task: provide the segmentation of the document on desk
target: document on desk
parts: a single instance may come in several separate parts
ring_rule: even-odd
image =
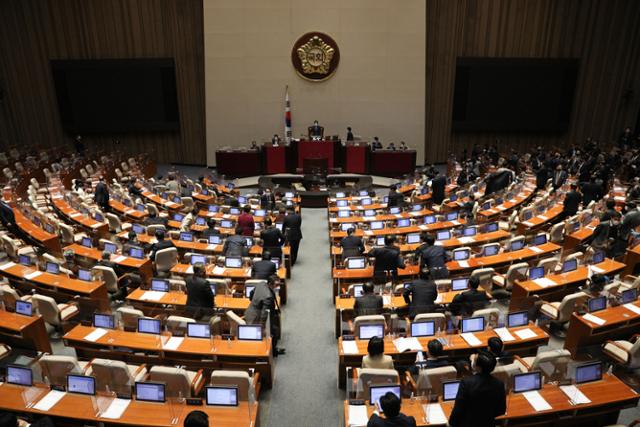
[[[588,313],[584,315],[583,314],[583,319],[584,319],[590,322],[594,323],[598,325],[602,325],[606,323],[607,322],[603,319]]]
[[[348,415],[349,421],[348,425],[351,427],[363,427],[367,425],[369,418],[366,405],[349,405],[348,410]]]
[[[184,340],[184,337],[172,337],[167,340],[167,341],[163,343],[163,349],[168,350],[177,350],[180,346]]]
[[[42,272],[37,270],[25,275],[24,278],[27,280],[31,280],[43,274],[42,273]]]
[[[65,392],[56,390],[52,390],[49,392],[33,406],[33,408],[42,411],[48,411],[62,399],[66,394]]]
[[[86,341],[95,342],[103,336],[109,332],[105,329],[101,328],[97,328],[83,338]]]
[[[640,314],[640,307],[639,307],[632,303],[628,303],[623,305],[624,307],[625,308],[637,314]]]
[[[126,256],[120,255],[113,259],[113,262],[118,263],[120,263],[126,260],[127,258]]]
[[[482,343],[473,333],[469,332],[467,333],[463,333],[459,335],[471,346],[480,346],[483,344]]]
[[[193,274],[193,266],[191,265],[189,265],[185,273],[188,274]]]
[[[573,404],[584,404],[591,403],[591,400],[586,397],[575,385],[568,385],[564,386],[560,386],[560,388],[565,394]]]
[[[523,395],[525,398],[533,408],[534,410],[538,412],[552,409],[551,405],[542,397],[538,391],[530,391],[528,392],[524,392]]]
[[[208,244],[206,248],[206,250],[213,251],[215,251],[217,246],[219,245],[212,244]]]
[[[548,221],[546,220],[550,219],[546,216],[542,215],[538,215],[538,219],[539,218],[544,221]]]
[[[403,215],[401,214],[395,214],[393,215],[397,218],[403,218]]]
[[[532,251],[536,253],[540,253],[544,252],[544,250],[536,246],[531,246],[530,248]]]
[[[507,328],[501,327],[503,328],[498,328],[494,329],[494,331],[499,337],[503,342],[515,341],[515,339],[512,334],[511,334]]]
[[[468,268],[469,266],[468,262],[466,261],[458,261],[458,265],[463,268]]]
[[[212,274],[220,276],[220,275],[224,275],[225,271],[225,268],[219,266],[215,266],[213,269]]]
[[[387,306],[391,304],[391,296],[389,295],[384,295],[382,296],[383,300],[383,305]]]
[[[433,424],[437,425],[442,424],[447,425],[448,420],[440,404],[438,403],[429,404],[423,405],[424,414],[429,425]]]
[[[366,221],[374,221],[376,218],[376,216],[363,216],[363,219]]]
[[[4,270],[3,271],[16,265],[16,263],[12,262],[8,262],[0,266],[0,270]]]
[[[524,340],[537,337],[537,334],[532,330],[528,328],[527,328],[515,331],[515,333],[519,338]]]
[[[125,399],[115,398],[111,403],[107,409],[100,415],[101,418],[112,419],[120,419],[127,408],[132,401],[129,399]]]
[[[356,342],[352,340],[346,340],[348,341],[343,340],[342,343],[343,354],[358,354],[359,352],[358,347]]]
[[[534,279],[533,282],[539,286],[543,288],[544,288],[557,285],[557,283],[549,278],[544,277],[542,278]]]
[[[528,227],[533,226],[534,224],[528,221],[522,221],[524,222],[520,223]]]
[[[75,212],[69,215],[71,218],[75,218],[79,216],[82,216],[82,213],[78,212]]]
[[[165,292],[157,291],[145,291],[140,298],[141,300],[152,301],[160,301],[165,294],[167,294]]]
[[[598,267],[594,265],[589,265],[589,269],[594,273],[600,273],[600,274],[604,273],[605,270]]]
[[[456,225],[461,225],[461,224],[458,220],[454,220],[450,222],[453,224]]]
[[[410,337],[406,338],[398,338],[393,341],[395,346],[400,353],[407,351],[422,351],[424,350],[418,339],[414,337]]]
[[[428,226],[425,224],[421,224],[423,225],[419,225],[419,228],[422,230],[428,230]]]
[[[369,230],[364,230],[363,234],[367,236],[371,236],[373,235],[373,231]]]
[[[457,240],[461,241],[459,242],[465,244],[475,242],[475,239],[472,237],[468,237],[462,237]]]
[[[443,241],[435,241],[434,244],[434,246],[443,246]]]

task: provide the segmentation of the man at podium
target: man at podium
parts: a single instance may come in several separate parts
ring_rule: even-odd
[[[309,138],[312,140],[322,140],[323,138],[324,129],[323,127],[319,125],[317,120],[315,120],[313,125],[308,128]]]

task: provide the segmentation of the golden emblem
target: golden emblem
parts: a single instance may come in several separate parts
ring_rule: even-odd
[[[297,49],[297,53],[300,60],[303,71],[306,74],[316,73],[325,75],[330,72],[330,65],[334,55],[335,51],[333,47],[323,41],[321,37],[315,35],[308,41]]]

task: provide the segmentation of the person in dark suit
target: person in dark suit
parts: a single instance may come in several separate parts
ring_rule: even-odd
[[[340,245],[342,249],[342,258],[343,260],[349,257],[362,255],[365,251],[365,247],[362,238],[354,235],[355,228],[351,227],[352,228],[347,229],[347,236],[340,241]]]
[[[101,207],[101,209],[105,212],[109,210],[109,201],[110,197],[108,188],[103,176],[100,176],[94,192],[94,200],[97,205]]]
[[[560,216],[561,220],[572,216],[576,214],[578,210],[580,204],[582,200],[582,196],[579,192],[576,184],[570,184],[570,190],[565,196],[563,203],[563,210]]]
[[[636,204],[632,202],[628,202],[626,206],[627,206],[627,212],[624,216],[620,228],[620,233],[622,238],[628,239],[632,231],[636,229],[640,224],[640,210],[637,208]]]
[[[248,249],[246,239],[242,235],[242,230],[240,227],[236,227],[235,234],[228,237],[224,240],[223,253],[224,257],[240,257],[244,256],[248,253]]]
[[[131,249],[134,248],[139,248],[143,247],[143,244],[139,241],[136,233],[132,230],[130,230],[127,235],[127,242],[123,245],[122,249],[122,253],[125,254],[129,254]]]
[[[599,201],[603,196],[603,192],[604,192],[602,184],[598,182],[596,176],[591,177],[590,181],[581,185],[581,190],[583,197],[583,204],[586,208],[591,201]]]
[[[260,196],[260,204],[261,208],[269,210],[273,210],[274,209],[276,200],[274,195],[269,188],[266,188],[262,194]]]
[[[427,359],[422,362],[419,362],[420,367],[427,369],[449,366],[450,362],[444,357],[444,349],[442,343],[436,339],[432,339],[428,341],[427,348]]]
[[[478,277],[474,276],[469,278],[468,284],[470,289],[455,296],[450,307],[452,312],[456,314],[467,315],[471,315],[475,310],[484,309],[489,305],[489,299],[484,291],[479,291],[478,289],[480,282]]]
[[[352,128],[351,127],[347,127],[347,133],[346,140],[349,141],[354,141],[354,136],[352,132]]]
[[[495,427],[495,418],[506,413],[506,403],[505,386],[500,380],[491,375],[496,365],[496,357],[485,351],[481,351],[476,360],[476,374],[462,379],[458,391],[452,412],[449,418],[449,426],[454,427]]]
[[[374,287],[372,283],[368,282],[363,285],[363,295],[356,298],[354,306],[354,311],[357,316],[363,315],[380,314],[383,308],[383,301],[382,297],[373,293]]]
[[[394,185],[393,186],[392,185],[388,194],[388,199],[387,206],[388,208],[393,207],[402,207],[404,204],[404,196],[400,193],[397,191],[397,187],[398,186]]]
[[[252,236],[254,232],[255,228],[255,222],[253,217],[251,214],[251,208],[248,204],[243,207],[243,212],[238,216],[237,223],[237,227],[242,228],[242,235],[247,236]]]
[[[432,199],[433,203],[438,205],[442,203],[445,197],[446,177],[443,175],[439,175],[438,171],[436,171],[436,176],[432,180],[431,184],[432,192]]]
[[[403,297],[405,301],[409,306],[409,316],[411,320],[418,314],[432,312],[436,307],[435,301],[438,294],[436,285],[434,281],[422,278],[412,281],[411,284],[403,291]]]
[[[504,344],[502,340],[498,337],[490,337],[488,341],[488,352],[492,354],[496,359],[498,365],[507,365],[512,363],[514,359],[513,355],[508,352],[504,350]]]
[[[208,218],[207,220],[207,224],[208,228],[203,232],[203,237],[208,240],[209,236],[221,235],[220,234],[220,232],[215,228],[216,224],[216,222],[214,218]]]
[[[543,190],[546,186],[547,182],[550,177],[549,170],[544,162],[536,172],[536,189],[539,190]]]
[[[144,223],[146,226],[153,225],[162,225],[166,226],[167,222],[168,221],[164,218],[156,215],[155,211],[149,211],[149,216],[145,219]]]
[[[433,235],[425,233],[422,237],[423,243],[420,247],[417,248],[415,254],[420,260],[421,270],[423,271],[427,270],[431,278],[435,280],[449,278],[449,272],[446,266],[448,259],[446,252],[442,246],[435,246],[435,239]]]
[[[560,164],[557,164],[556,169],[553,174],[552,181],[553,188],[557,190],[559,188],[563,185],[567,178],[567,172],[563,170],[562,164],[558,163]]]
[[[250,297],[251,302],[245,313],[244,319],[247,324],[260,324],[265,325],[268,317],[270,321],[273,353],[275,357],[286,352],[285,350],[277,347],[277,343],[280,337],[280,311],[274,289],[275,281],[270,278],[266,283],[263,282],[257,283],[255,289],[251,292]]]
[[[269,251],[272,258],[277,258],[282,260],[282,245],[284,244],[285,240],[284,236],[280,230],[273,225],[271,218],[266,217],[264,221],[265,229],[261,231],[260,236],[262,240],[263,251]]]
[[[210,312],[211,312],[215,305],[215,299],[210,285],[205,278],[205,265],[202,263],[195,263],[193,266],[193,276],[186,278],[187,298],[187,303],[186,301],[187,311],[197,319]]]
[[[316,119],[310,129],[310,135],[308,135],[312,138],[318,138],[322,137],[322,129],[317,120]]]
[[[383,149],[383,146],[381,142],[377,136],[375,136],[371,144],[371,147],[374,151],[379,149]]]
[[[286,238],[289,243],[291,251],[291,266],[295,265],[297,258],[300,241],[303,238],[301,228],[302,219],[300,215],[296,213],[294,207],[289,207],[287,210],[287,214],[283,221],[283,231]]]
[[[257,279],[266,280],[273,276],[277,275],[277,268],[275,263],[271,261],[271,253],[267,250],[263,250],[262,256],[261,260],[253,263],[251,274],[251,279]]]
[[[605,203],[605,210],[600,217],[600,222],[609,221],[611,217],[612,217],[618,214],[618,213],[615,209],[615,207],[616,203],[614,199],[608,199]]]
[[[12,207],[1,198],[0,199],[0,220],[5,228],[6,228],[15,234],[19,234],[15,232],[18,229],[15,222],[15,215]]]
[[[372,414],[367,424],[367,427],[416,427],[416,421],[414,417],[405,415],[400,412],[401,406],[401,401],[393,392],[388,392],[379,399],[379,408],[384,413],[385,418],[380,417],[377,410]]]
[[[165,240],[165,230],[157,230],[155,233],[155,237],[157,242],[152,244],[150,250],[150,256],[149,256],[152,261],[155,261],[155,257],[157,252],[163,249],[170,248],[175,246],[171,240]]]
[[[224,200],[224,204],[231,207],[240,207],[240,205],[238,199],[232,195],[227,195]]]
[[[132,178],[129,182],[127,186],[127,189],[130,195],[135,196],[137,197],[141,195],[143,190],[137,179],[138,178]]]
[[[398,268],[404,268],[405,266],[404,260],[402,259],[400,249],[394,245],[395,241],[395,235],[388,235],[384,237],[385,246],[381,248],[373,248],[368,255],[375,258],[374,265],[374,279],[378,282],[385,282],[387,278],[386,273],[390,272],[393,279],[397,279],[398,273]]]

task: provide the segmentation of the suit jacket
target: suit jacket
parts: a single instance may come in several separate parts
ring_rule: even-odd
[[[502,168],[497,171],[489,176],[486,180],[485,196],[499,191],[507,187],[513,181],[514,175],[513,171],[506,169]]]
[[[400,193],[396,191],[391,191],[388,196],[388,200],[387,207],[402,207],[404,204],[404,196]]]
[[[445,197],[446,177],[440,175],[433,178],[431,185],[432,191],[432,199],[433,203],[437,204],[441,204]]]
[[[284,235],[282,233],[278,228],[272,226],[260,232],[260,237],[263,242],[263,247],[271,251],[273,256],[273,249],[275,248],[280,249],[285,241]]]
[[[252,271],[251,275],[252,279],[260,279],[267,280],[271,276],[277,274],[276,264],[269,260],[261,260],[253,263]]]
[[[187,296],[187,301],[186,305],[191,307],[214,308],[214,295],[208,282],[204,278],[191,276],[186,280]]]
[[[152,244],[150,250],[151,250],[150,257],[151,260],[155,260],[156,253],[160,250],[172,247],[176,247],[175,246],[171,240],[167,240],[165,239]]]
[[[569,191],[566,195],[563,204],[563,211],[567,216],[571,216],[576,214],[581,201],[582,201],[582,196],[576,191]]]
[[[285,216],[283,223],[283,228],[284,234],[289,242],[290,241],[301,240],[303,236],[302,237],[301,227],[302,219],[300,215],[296,213],[292,213]]]
[[[95,189],[94,196],[94,200],[99,206],[103,206],[107,204],[110,198],[108,190],[106,184],[102,182],[98,182]]]
[[[556,189],[562,186],[566,180],[567,178],[567,172],[563,170],[561,171],[553,171],[552,178],[552,183],[554,188]]]
[[[455,296],[452,302],[452,311],[460,311],[464,315],[471,315],[475,310],[484,309],[489,304],[489,300],[485,292],[471,289]]]
[[[276,309],[275,302],[276,300],[274,291],[265,283],[258,283],[251,295],[251,302],[245,313],[244,319],[247,324],[265,324],[267,317],[267,310],[269,310],[273,317]]]
[[[255,224],[252,214],[243,212],[238,217],[237,226],[242,228],[242,236],[252,236],[255,228]]]
[[[167,221],[165,218],[158,216],[154,217],[150,217],[146,218],[144,222],[146,226],[151,225],[165,225],[166,227]]]
[[[208,240],[209,236],[221,235],[219,231],[216,229],[214,229],[208,228],[204,230],[203,235],[204,238]]]
[[[416,251],[416,255],[420,257],[421,262],[421,266],[425,266],[430,269],[439,268],[446,268],[447,257],[446,252],[442,246],[431,246],[427,244],[422,244]]]
[[[361,296],[356,298],[354,306],[354,311],[357,316],[363,315],[380,314],[383,308],[383,300],[381,296],[372,294],[365,294]]]
[[[629,236],[630,232],[640,225],[640,211],[636,210],[627,213],[624,217],[621,223],[620,230],[620,234],[622,238],[627,239]]]
[[[405,301],[409,306],[409,314],[410,318],[414,318],[417,314],[424,313],[428,313],[434,310],[435,306],[435,301],[438,295],[436,283],[431,280],[428,281],[419,279],[413,281],[409,287],[404,290],[403,297]]]
[[[449,423],[451,427],[495,427],[495,417],[502,415],[506,412],[506,400],[504,384],[499,380],[491,375],[476,374],[472,376],[462,379],[455,402],[453,410],[449,419]]]
[[[342,258],[344,259],[350,256],[357,256],[363,254],[365,250],[365,248],[362,238],[352,235],[346,237],[341,240],[340,245],[343,250]]]
[[[404,262],[400,256],[400,249],[394,246],[387,246],[380,248],[374,248],[369,252],[369,256],[375,257],[374,270],[374,276],[378,276],[384,273],[385,270],[390,270],[394,276],[397,275],[398,268],[404,268],[405,266]]]
[[[261,195],[260,200],[260,204],[261,208],[266,209],[273,209],[275,205],[275,197],[273,193],[265,193]]]
[[[599,201],[603,196],[603,190],[602,185],[594,182],[583,183],[581,190],[583,195],[583,203],[585,207],[592,201]]]
[[[544,167],[539,169],[536,173],[536,188],[539,189],[544,189],[547,182],[549,178],[549,172],[547,168]]]
[[[223,253],[225,257],[232,256],[240,257],[245,255],[248,251],[247,245],[246,241],[244,237],[239,235],[233,235],[225,238],[223,249]]]
[[[416,422],[414,417],[410,416],[400,413],[396,417],[388,418],[383,418],[373,413],[368,422],[367,427],[416,427]]]

